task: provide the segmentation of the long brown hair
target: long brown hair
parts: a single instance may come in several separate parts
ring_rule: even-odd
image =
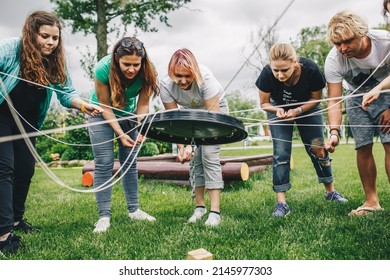
[[[146,50],[143,45],[143,43],[134,37],[125,37],[116,43],[113,49],[111,59],[109,79],[112,101],[114,108],[122,109],[126,105],[125,92],[126,85],[125,84],[125,79],[119,65],[119,59],[124,56],[129,55],[136,55],[141,57],[141,67],[136,76],[140,76],[143,81],[140,94],[146,94],[149,98],[154,92],[153,96],[158,95],[159,91],[157,83],[157,74],[153,65],[149,59]],[[131,45],[127,48],[126,43]]]
[[[22,78],[44,85],[53,84],[62,84],[66,81],[65,57],[61,33],[61,26],[59,18],[55,14],[44,11],[35,11],[27,17],[22,32],[20,55],[20,74]],[[59,30],[59,40],[58,45],[49,56],[42,56],[36,38],[40,28],[42,25],[57,26]]]

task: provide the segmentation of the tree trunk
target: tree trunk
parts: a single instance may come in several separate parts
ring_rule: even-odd
[[[97,59],[98,61],[102,58],[107,55],[108,46],[107,41],[107,26],[106,11],[105,0],[94,0],[96,1],[97,13],[97,25],[96,29],[97,51]]]

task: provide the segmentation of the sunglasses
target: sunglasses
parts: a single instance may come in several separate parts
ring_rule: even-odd
[[[129,47],[134,46],[138,52],[142,52],[143,50],[143,42],[139,41],[132,41],[128,38],[124,38],[121,42],[121,46],[125,48],[131,48]]]

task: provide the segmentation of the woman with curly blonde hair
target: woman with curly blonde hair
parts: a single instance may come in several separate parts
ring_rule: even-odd
[[[116,43],[111,53],[99,61],[95,70],[95,87],[91,96],[91,103],[101,104],[105,108],[105,112],[100,116],[90,118],[90,124],[106,120],[106,124],[95,125],[90,128],[90,135],[91,143],[101,143],[93,146],[95,166],[94,177],[94,187],[98,187],[111,180],[114,161],[114,144],[112,140],[115,133],[118,137],[119,157],[120,164],[126,172],[123,177],[122,182],[127,203],[128,215],[130,219],[153,221],[156,219],[139,208],[137,164],[135,157],[138,148],[132,149],[139,141],[143,141],[142,135],[138,136],[135,127],[137,119],[124,119],[134,112],[138,115],[138,122],[149,110],[149,102],[152,96],[158,94],[157,75],[144,47],[142,42],[133,37],[125,37]],[[94,233],[106,232],[110,226],[112,185],[110,187],[96,193],[96,198],[98,207],[99,219],[95,225]]]
[[[76,93],[66,70],[64,51],[61,34],[61,25],[57,16],[51,13],[43,11],[36,11],[29,15],[25,22],[21,38],[8,38],[0,41],[0,76],[2,80],[2,86],[0,90],[0,137],[21,134],[10,110],[16,110],[23,118],[23,126],[28,133],[41,126],[49,108],[53,91],[57,93],[57,98],[63,106],[80,109],[84,112],[93,115],[100,114],[103,110],[98,106],[84,102]],[[35,160],[23,139],[0,143],[0,251],[7,254],[17,251],[20,245],[20,238],[12,232],[18,230],[27,233],[37,230],[24,220],[25,204],[31,180],[35,167]],[[35,137],[30,137],[31,142],[35,144]]]

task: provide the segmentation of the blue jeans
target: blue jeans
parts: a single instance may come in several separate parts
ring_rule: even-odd
[[[114,156],[114,141],[112,141],[114,134],[113,130],[110,125],[107,123],[90,127],[89,132],[91,143],[94,144],[93,148],[95,166],[94,177],[94,188],[98,187],[108,181],[111,183],[111,178],[113,174]],[[129,167],[137,151],[138,147],[135,148],[133,153],[124,165],[124,163],[132,149],[130,148],[124,148],[120,140],[117,139],[119,151],[119,160],[123,172],[129,168],[129,169],[122,178],[122,183],[124,190],[128,210],[130,213],[135,211],[139,208],[138,187],[138,178],[137,163],[136,158],[130,168]],[[98,209],[99,217],[111,217],[111,208],[110,208],[112,192],[112,186],[95,193]],[[89,123],[100,122],[105,120],[101,115],[97,117],[92,117],[89,119]],[[138,134],[136,130],[134,130],[128,134],[134,141]],[[123,127],[121,123],[120,123],[123,130],[127,133],[128,129]]]
[[[317,174],[319,183],[329,183],[333,182],[333,178],[332,171],[330,154],[326,152],[326,158],[321,158],[315,155],[311,150],[312,140],[324,143],[323,128],[323,121],[321,113],[297,119],[293,121],[279,121],[275,114],[267,113],[268,119],[278,121],[270,124],[271,135],[273,140],[273,188],[275,192],[285,192],[291,188],[290,179],[290,165],[292,145],[293,125],[296,124],[307,153],[310,157]],[[317,107],[305,113],[302,116],[317,112],[321,109]],[[313,144],[317,146],[319,144]]]

